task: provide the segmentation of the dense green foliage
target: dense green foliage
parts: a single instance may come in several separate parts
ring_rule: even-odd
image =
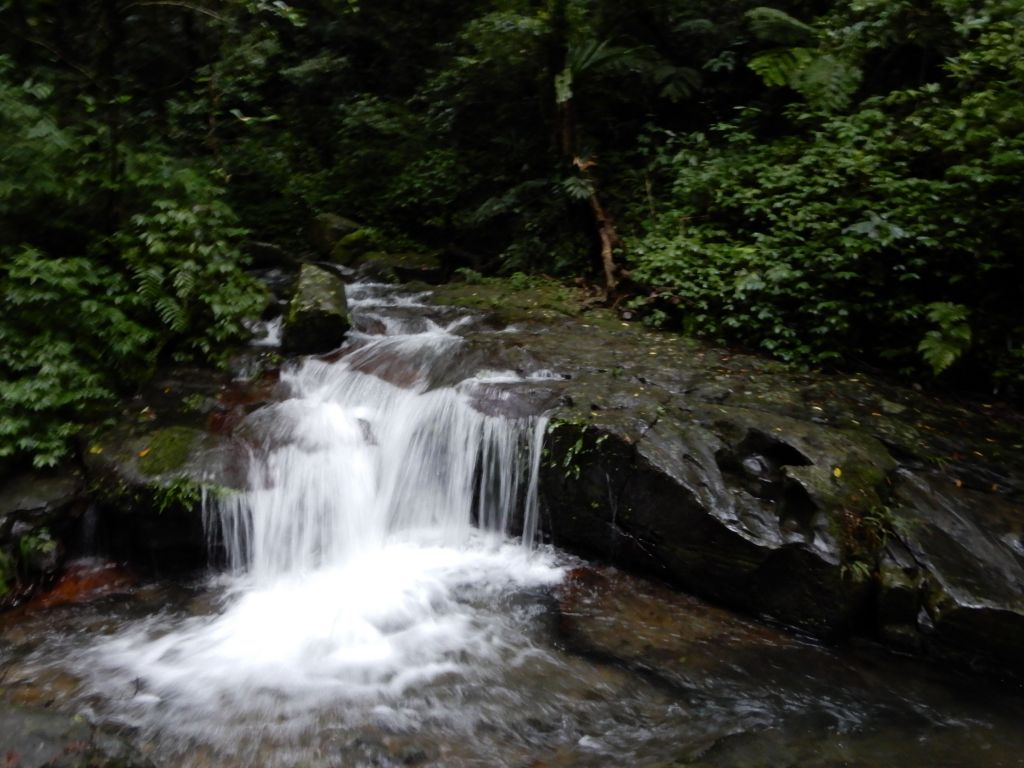
[[[700,0],[529,0],[285,3],[280,0],[106,1],[84,4],[4,0],[0,4],[0,284],[6,309],[0,320],[0,452],[52,463],[95,406],[143,381],[165,357],[217,358],[261,304],[261,289],[245,271],[247,242],[270,242],[302,253],[308,221],[318,213],[337,213],[371,226],[383,244],[441,251],[449,268],[598,276],[610,248],[625,278],[608,298],[626,301],[649,322],[756,348],[802,365],[881,366],[915,379],[940,375],[1009,392],[1022,383],[1024,333],[1021,211],[1024,158],[1024,14],[1016,0],[783,0],[770,4]]]
[[[0,457],[31,457],[36,465],[52,464],[64,455],[82,420],[96,414],[96,408],[148,378],[161,357],[216,359],[229,341],[245,336],[244,320],[260,311],[264,302],[262,285],[245,274],[239,244],[243,231],[217,179],[223,175],[210,158],[178,155],[175,147],[152,137],[147,127],[151,114],[131,115],[132,95],[121,92],[103,102],[90,92],[62,93],[60,69],[41,61],[34,71],[17,67],[11,55],[0,57],[0,154],[5,172],[0,182],[0,289],[5,307],[0,320]]]
[[[652,169],[668,193],[668,210],[647,218],[630,243],[638,280],[658,288],[655,306],[689,328],[745,342],[793,361],[894,364],[913,376],[919,355],[938,374],[964,355],[998,380],[1019,382],[1024,364],[1024,315],[1019,310],[1024,282],[1024,232],[1017,221],[1024,168],[1024,17],[1008,3],[987,3],[988,17],[962,3],[939,3],[931,15],[911,16],[912,5],[859,3],[822,21],[821,47],[784,64],[806,75],[794,88],[803,97],[777,111],[774,135],[765,134],[766,107],[748,106],[734,119],[697,133],[667,134],[652,153]],[[887,36],[918,40],[931,33],[947,47],[940,65],[890,89],[849,74],[867,71]],[[786,84],[789,80],[765,65],[762,54],[756,67],[769,83]],[[808,73],[826,56],[832,76]],[[877,25],[866,40],[861,24]]]

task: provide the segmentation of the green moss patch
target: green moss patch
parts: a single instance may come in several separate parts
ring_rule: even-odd
[[[186,427],[169,427],[155,431],[149,438],[146,444],[139,452],[139,468],[145,474],[150,476],[163,474],[181,469],[185,465],[200,434],[197,430]]]
[[[14,558],[3,550],[0,550],[0,602],[4,599],[14,586],[16,581],[16,564]]]
[[[432,299],[434,303],[441,305],[455,305],[492,312],[504,322],[512,323],[530,320],[546,320],[583,316],[584,309],[578,289],[550,278],[539,276],[529,276],[519,273],[506,277],[484,277],[472,272],[463,275],[466,281],[450,283],[436,287]],[[587,322],[593,323],[605,320],[620,323],[612,311],[596,308],[586,311]]]

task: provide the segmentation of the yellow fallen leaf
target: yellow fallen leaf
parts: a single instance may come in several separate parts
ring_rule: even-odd
[[[151,447],[147,447],[138,452],[138,456],[139,458],[143,458],[147,456],[151,451]]]
[[[838,479],[842,476],[842,472],[841,468],[837,466],[838,467],[834,467],[833,472],[833,476]]]
[[[99,454],[103,452],[102,446],[98,445],[94,445],[89,448],[89,453],[94,455]]]

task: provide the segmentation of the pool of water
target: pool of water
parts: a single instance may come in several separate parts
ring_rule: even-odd
[[[419,546],[405,550],[391,582],[356,599],[373,628],[353,629],[343,593],[384,574],[355,568],[350,574],[325,573],[263,591],[220,575],[189,585],[140,582],[120,574],[110,595],[98,590],[86,601],[43,607],[39,603],[7,616],[0,637],[5,701],[74,713],[124,735],[157,766],[765,766],[1024,766],[1024,702],[1014,692],[868,647],[833,649],[736,616],[650,582],[606,569],[591,568],[551,550],[526,553],[520,548],[481,538],[457,553]],[[375,618],[365,602],[381,604],[389,589],[404,594],[403,612]]]

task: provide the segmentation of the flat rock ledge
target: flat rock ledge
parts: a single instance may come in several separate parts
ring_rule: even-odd
[[[1024,680],[1024,417],[996,404],[948,402],[868,377],[794,373],[776,363],[628,324],[601,309],[579,315],[530,288],[488,295],[488,286],[442,286],[434,300],[492,309],[496,323],[513,322],[513,330],[502,334],[501,361],[525,374],[544,372],[525,399],[552,403],[541,471],[542,525],[553,544],[660,578],[692,594],[832,640],[864,634],[901,649]]]

